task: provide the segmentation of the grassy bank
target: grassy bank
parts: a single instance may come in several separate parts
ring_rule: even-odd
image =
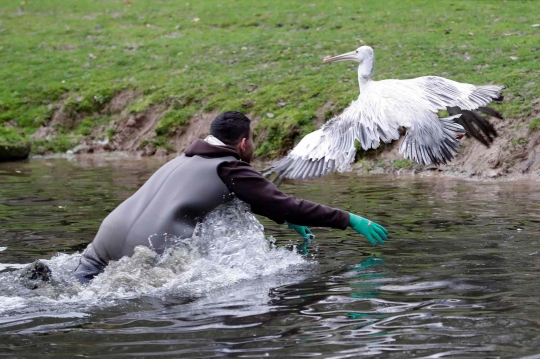
[[[81,0],[15,1],[7,0],[0,5],[0,52],[3,64],[0,68],[0,123],[16,132],[24,142],[43,125],[48,125],[61,104],[64,115],[79,120],[56,124],[54,135],[40,141],[33,151],[64,150],[90,134],[95,126],[116,120],[104,110],[114,96],[123,90],[133,89],[140,94],[129,105],[128,111],[136,115],[157,104],[166,109],[150,139],[164,147],[177,127],[184,125],[197,113],[235,109],[260,117],[257,127],[260,156],[276,155],[304,133],[343,109],[358,93],[355,64],[321,65],[322,57],[350,51],[364,43],[376,48],[376,78],[407,78],[431,74],[466,82],[482,84],[493,83],[506,85],[506,103],[498,107],[507,117],[522,118],[526,127],[531,120],[531,101],[540,97],[540,27],[533,27],[538,21],[538,3],[534,1],[341,1],[253,1],[241,0],[203,1]],[[104,125],[102,130],[110,136],[114,133]]]

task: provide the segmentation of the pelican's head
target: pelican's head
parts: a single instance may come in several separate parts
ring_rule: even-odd
[[[323,59],[323,63],[337,62],[346,61],[355,61],[361,63],[365,60],[373,58],[373,49],[368,46],[362,46],[354,51],[336,56]]]

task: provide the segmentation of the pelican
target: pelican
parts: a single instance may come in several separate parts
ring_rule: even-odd
[[[499,117],[499,113],[485,106],[489,103],[500,98],[500,93],[505,86],[490,85],[480,86],[458,82],[435,76],[426,76],[404,80],[389,79],[378,81],[371,80],[374,70],[374,50],[368,46],[362,46],[354,51],[325,59],[323,63],[350,61],[359,62],[358,75],[360,94],[340,115],[331,119],[319,129],[306,135],[288,155],[264,171],[265,176],[277,172],[277,179],[290,178],[308,178],[322,176],[337,170],[341,172],[350,169],[356,153],[355,142],[358,141],[364,150],[379,147],[381,140],[386,143],[400,138],[400,128],[407,128],[406,133],[399,147],[399,151],[406,159],[426,165],[446,163],[452,159],[458,147],[458,138],[464,136],[466,127],[472,135],[488,146],[496,132],[493,127],[473,109]],[[437,115],[439,110],[448,110],[450,116],[441,118]],[[475,123],[487,138],[482,137],[471,123]]]

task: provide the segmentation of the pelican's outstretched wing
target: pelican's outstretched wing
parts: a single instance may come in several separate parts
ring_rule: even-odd
[[[457,135],[466,133],[463,127],[454,121],[462,115],[457,115],[444,118],[439,118],[439,126],[434,126],[430,123],[421,123],[413,130],[408,130],[399,148],[399,152],[406,158],[425,165],[430,164],[445,164],[452,159],[458,147]]]
[[[473,137],[486,146],[490,144],[497,135],[495,128],[480,114],[476,110],[492,116],[497,117],[502,119],[502,115],[494,109],[484,106],[491,102],[503,100],[500,93],[504,88],[504,86],[492,85],[478,86],[465,83],[461,83],[440,77],[434,76],[426,76],[408,80],[403,80],[403,84],[408,87],[418,95],[429,103],[433,110],[439,110],[446,109],[451,116],[461,115],[460,117],[456,117],[455,121],[463,127],[468,135]]]
[[[350,122],[338,116],[330,120],[319,129],[307,135],[291,150],[287,156],[273,163],[271,167],[263,170],[263,175],[267,176],[272,173],[277,173],[277,179],[289,178],[293,179],[300,178],[309,178],[322,176],[333,172],[337,169],[342,171],[347,168],[354,159],[356,151],[354,145],[354,137],[350,127]]]

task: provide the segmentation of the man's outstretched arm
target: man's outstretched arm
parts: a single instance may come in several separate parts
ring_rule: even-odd
[[[369,220],[342,210],[333,208],[287,195],[278,189],[275,184],[263,177],[248,164],[240,161],[233,161],[222,164],[218,170],[219,176],[231,191],[235,193],[238,198],[250,205],[253,212],[267,217],[279,223],[287,222],[302,226],[322,226],[345,229],[349,226],[359,233],[367,237],[370,242],[375,245],[387,239],[387,231],[381,226]]]
[[[227,187],[241,200],[249,204],[253,212],[267,217],[279,223],[289,222],[297,225],[310,226],[323,226],[344,229],[349,225],[349,213],[344,211],[287,195],[278,189],[275,184],[263,177],[248,164],[240,161],[233,161],[222,164],[218,170],[218,174]]]
[[[351,213],[287,195],[278,189],[275,184],[263,177],[248,164],[239,160],[222,164],[218,170],[218,175],[231,191],[241,200],[249,204],[254,213],[265,216],[279,223],[287,222],[298,226],[322,226],[345,229],[349,226],[359,233],[367,237],[371,244],[375,245],[384,243],[388,233],[385,228],[367,219]]]

